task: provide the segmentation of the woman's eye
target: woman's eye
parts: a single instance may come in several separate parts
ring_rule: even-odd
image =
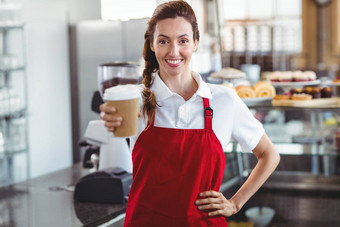
[[[183,44],[187,44],[188,42],[188,40],[184,39],[180,40],[180,43]]]
[[[165,40],[161,40],[160,39],[159,44],[166,44],[168,42]]]

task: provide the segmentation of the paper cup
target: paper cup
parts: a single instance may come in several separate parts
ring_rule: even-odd
[[[140,94],[138,87],[135,85],[119,85],[105,90],[104,97],[105,102],[109,105],[113,106],[117,109],[113,116],[121,116],[123,119],[121,126],[115,128],[114,135],[116,137],[126,137],[133,136],[137,134],[138,122],[139,104]]]

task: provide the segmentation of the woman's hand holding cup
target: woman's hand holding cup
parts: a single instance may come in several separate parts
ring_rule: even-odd
[[[105,127],[109,130],[107,131],[114,132],[115,130],[115,128],[121,126],[123,120],[121,116],[115,116],[114,113],[116,112],[116,108],[106,103],[105,103],[101,105],[100,106],[100,111],[101,111],[100,115],[101,119],[105,121]]]
[[[105,90],[103,97],[105,103],[100,106],[101,113],[101,117],[105,122],[105,127],[107,127],[109,132],[114,132],[114,137],[128,137],[137,135],[138,129],[138,118],[139,108],[140,92],[137,86],[128,84],[129,85],[122,85],[114,86]]]

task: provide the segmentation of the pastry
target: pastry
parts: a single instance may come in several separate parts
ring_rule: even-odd
[[[305,71],[304,74],[307,75],[307,76],[309,80],[309,81],[313,81],[316,80],[317,76],[316,78],[316,73],[313,71]]]
[[[295,71],[275,71],[270,75],[269,80],[272,82],[303,82],[312,81],[316,80],[317,77],[314,71],[303,71],[297,70]]]
[[[290,98],[290,96],[289,95],[279,94],[277,96],[276,94],[273,98],[273,100],[289,100]]]
[[[313,89],[312,87],[308,86],[306,88],[305,86],[302,90],[302,93],[309,94],[310,94]]]
[[[254,89],[251,86],[247,85],[240,85],[235,88],[237,93],[240,98],[254,98],[256,97]]]
[[[302,93],[302,89],[300,88],[292,88],[291,90],[290,88],[290,92],[291,96],[293,94],[298,94]]]
[[[257,82],[253,87],[253,88],[255,92],[255,96],[258,97],[264,98],[269,97],[274,97],[276,94],[275,88],[272,85],[265,81],[259,81],[261,82]]]
[[[320,89],[318,87],[314,87],[310,93],[308,94],[312,95],[312,98],[315,99],[322,97],[321,96]]]
[[[279,82],[280,81],[280,77],[281,73],[280,71],[275,71],[269,76],[269,80],[272,82]]]
[[[211,74],[211,77],[215,78],[224,79],[231,79],[244,78],[246,77],[245,73],[240,70],[234,68],[228,67],[224,68],[223,67],[221,71],[215,72]]]
[[[292,75],[293,79],[293,81],[300,82],[305,82],[310,80],[308,75],[309,74],[301,71],[294,71]]]
[[[324,98],[328,98],[332,96],[332,88],[328,87],[323,87],[320,92],[321,93],[321,97]]]
[[[279,79],[280,82],[292,82],[292,73],[291,71],[287,71],[285,72],[281,72]]]
[[[299,94],[295,94],[291,95],[291,99],[294,100],[298,100],[303,101],[310,100],[312,99],[312,95],[307,94],[303,93]]]
[[[313,100],[314,99],[319,98],[321,97],[320,88],[318,87],[314,87],[306,86],[308,87],[304,87],[302,91],[302,93],[303,93],[307,94],[312,95]]]

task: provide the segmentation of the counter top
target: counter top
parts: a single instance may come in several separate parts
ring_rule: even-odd
[[[0,226],[18,226],[51,227],[55,226],[58,227],[97,226],[107,222],[125,212],[125,204],[111,204],[78,202],[73,200],[73,191],[75,183],[82,177],[89,173],[88,169],[83,169],[81,164],[77,164],[71,167],[20,183],[0,188]]]

